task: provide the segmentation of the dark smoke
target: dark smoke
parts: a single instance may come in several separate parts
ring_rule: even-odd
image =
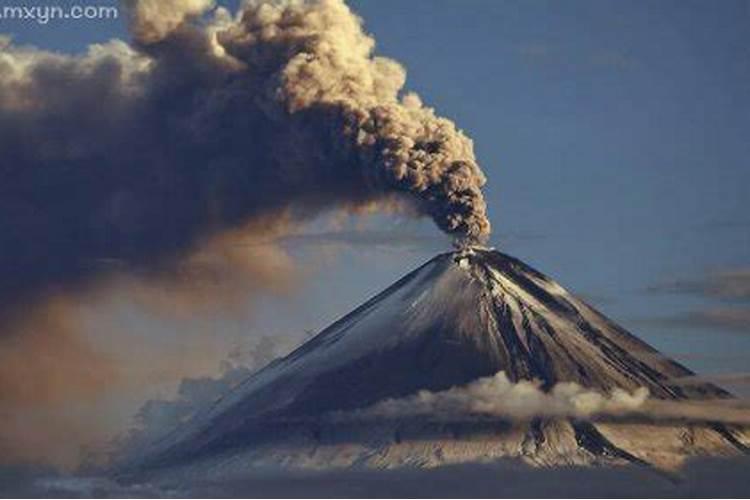
[[[259,218],[283,215],[287,220],[302,221],[326,209],[356,207],[375,202],[404,205],[432,218],[441,229],[463,242],[485,239],[490,231],[481,190],[485,180],[474,158],[471,142],[448,120],[436,116],[413,94],[401,95],[406,73],[395,61],[372,55],[374,41],[362,31],[360,20],[340,1],[249,3],[237,19],[218,8],[210,21],[195,19],[211,5],[207,0],[128,1],[134,43],[113,42],[91,48],[84,57],[70,57],[12,45],[7,39],[0,44],[0,222],[0,301],[17,305],[49,292],[87,284],[107,271],[103,261],[143,273],[170,273],[178,260],[206,240]]]
[[[286,256],[272,242],[323,211],[384,209],[429,216],[460,243],[484,239],[490,230],[480,189],[485,180],[474,158],[471,142],[449,120],[438,117],[413,94],[404,94],[405,72],[397,62],[373,55],[374,41],[362,31],[361,22],[341,0],[249,2],[235,18],[223,9],[212,9],[212,0],[125,0],[133,41],[92,45],[84,56],[69,56],[16,45],[0,35],[0,360],[11,360],[0,369],[0,401],[6,410],[0,418],[2,448],[32,449],[27,439],[45,435],[25,413],[50,414],[59,402],[77,398],[80,386],[92,389],[85,396],[93,401],[107,384],[81,383],[80,365],[87,381],[110,380],[109,360],[87,346],[85,338],[68,327],[75,323],[76,297],[108,289],[132,277],[133,295],[158,308],[194,313],[199,302],[228,298],[239,304],[257,289],[272,290],[288,282]],[[79,431],[78,420],[66,427],[58,418],[59,430],[33,449],[44,450]],[[32,422],[20,434],[8,421]],[[29,376],[46,391],[27,391]],[[264,249],[250,250],[246,242],[266,242]],[[65,345],[50,355],[50,346]]]

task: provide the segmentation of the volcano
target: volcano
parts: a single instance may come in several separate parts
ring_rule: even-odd
[[[693,373],[635,337],[552,280],[512,257],[490,249],[474,248],[438,255],[329,327],[285,357],[265,367],[148,450],[140,467],[207,473],[240,473],[251,466],[272,464],[303,468],[428,466],[513,457],[538,466],[617,464],[640,464],[673,469],[689,457],[707,454],[729,456],[747,452],[748,438],[744,429],[713,422],[626,420],[599,421],[576,418],[537,417],[520,420],[497,418],[406,416],[361,420],[335,420],[328,416],[369,408],[383,400],[405,398],[420,391],[441,392],[502,372],[513,383],[536,380],[541,391],[548,391],[561,383],[573,383],[605,394],[619,388],[631,392],[645,387],[654,399],[677,401],[731,398],[727,392],[711,384],[684,385],[675,381]]]

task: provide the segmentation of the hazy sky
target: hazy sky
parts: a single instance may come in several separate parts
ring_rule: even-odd
[[[361,0],[350,2],[377,40],[379,52],[406,65],[409,86],[442,114],[455,120],[474,140],[478,158],[489,180],[486,193],[494,230],[493,245],[524,260],[579,293],[629,330],[702,372],[739,372],[750,362],[750,294],[717,292],[711,285],[720,271],[748,289],[750,262],[750,140],[750,1],[629,1]],[[447,245],[431,225],[382,217],[368,223],[368,229],[425,237],[395,239],[372,233],[368,244],[357,244],[352,237],[295,239],[287,245],[315,270],[291,298],[268,298],[253,319],[211,321],[210,326],[192,326],[210,335],[286,334],[321,328]],[[123,20],[52,23],[43,27],[29,22],[0,21],[0,32],[13,33],[16,42],[66,52],[82,51],[87,44],[126,36]],[[117,321],[162,331],[167,339],[177,334],[174,327],[125,308],[112,313]]]

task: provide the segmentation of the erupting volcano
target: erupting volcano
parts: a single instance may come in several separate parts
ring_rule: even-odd
[[[438,255],[329,327],[283,359],[279,359],[238,385],[234,390],[148,450],[139,467],[191,474],[198,466],[203,474],[240,474],[251,466],[272,464],[294,467],[369,467],[426,466],[514,457],[535,465],[640,464],[672,469],[691,456],[710,455],[733,456],[747,451],[748,437],[745,428],[713,420],[661,419],[642,414],[634,418],[627,408],[644,402],[633,395],[639,393],[660,404],[729,399],[732,395],[711,384],[680,385],[675,380],[692,374],[688,369],[665,357],[542,274],[514,258],[490,249],[473,248]],[[463,413],[460,406],[445,414],[437,404],[434,412],[399,412],[411,403],[421,402],[423,410],[436,401],[460,401],[455,392],[466,386],[469,403],[482,380],[507,384],[514,399],[506,417],[477,403]],[[524,386],[539,403],[519,419],[519,398],[512,388]],[[600,393],[605,403],[587,419],[579,406]],[[572,409],[552,405],[546,398],[568,397]],[[626,404],[611,400],[619,392]],[[506,396],[496,395],[501,408]]]

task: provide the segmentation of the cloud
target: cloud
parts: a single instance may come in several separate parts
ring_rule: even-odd
[[[611,305],[617,302],[617,299],[611,296],[603,294],[598,293],[576,292],[575,291],[575,295],[584,301],[590,304],[594,304],[598,306],[602,306]]]
[[[652,292],[661,293],[691,294],[720,299],[739,300],[750,300],[750,267],[731,270],[717,271],[697,278],[672,280],[652,285],[647,289]]]
[[[517,462],[503,461],[497,463],[456,465],[430,469],[403,468],[386,471],[369,470],[257,475],[232,481],[197,484],[196,489],[204,496],[245,496],[252,491],[272,497],[309,496],[325,498],[370,496],[388,498],[482,498],[515,497],[549,498],[564,497],[653,497],[706,496],[710,497],[741,496],[746,493],[747,485],[746,475],[748,459],[730,460],[695,460],[682,470],[683,481],[673,482],[648,471],[634,467],[610,468],[569,467],[552,469],[538,469]]]
[[[468,416],[509,418],[516,420],[528,420],[538,417],[570,418],[595,420],[605,418],[644,418],[658,420],[673,420],[699,422],[718,422],[746,425],[750,424],[750,407],[746,402],[736,399],[696,401],[681,401],[650,398],[647,388],[640,388],[631,393],[620,389],[615,389],[608,394],[590,390],[574,383],[558,383],[549,391],[543,391],[539,382],[525,381],[511,382],[502,371],[493,376],[481,378],[465,386],[455,387],[439,392],[421,391],[414,395],[396,399],[385,399],[365,409],[334,413],[330,417],[338,420],[396,418],[420,416],[441,419],[464,418]]]
[[[411,396],[384,399],[366,408],[331,412],[321,418],[335,423],[375,421],[419,417],[431,420],[462,421],[492,418],[526,421],[540,417],[597,421],[638,422],[649,421],[706,424],[722,423],[740,425],[750,425],[750,406],[747,401],[736,399],[689,400],[681,401],[650,398],[648,390],[643,387],[631,392],[615,388],[609,394],[591,390],[574,383],[559,383],[547,391],[541,389],[541,383],[537,381],[511,382],[502,371],[493,376],[481,378],[464,386],[458,386],[439,392],[423,390]],[[138,411],[138,425],[118,443],[113,457],[118,464],[145,456],[159,438],[174,430],[213,405],[254,372],[240,365],[227,365],[223,376],[183,379],[177,398],[167,400],[159,399],[149,401]],[[271,361],[277,353],[275,339],[268,338],[256,346],[253,367],[259,368]],[[306,422],[320,417],[300,417],[289,420]],[[676,379],[675,384],[699,383],[689,379]]]
[[[695,225],[695,228],[703,232],[710,231],[725,231],[734,232],[739,230],[745,233],[747,228],[750,227],[750,222],[745,217],[718,218],[713,218],[705,222],[701,223]]]
[[[490,228],[482,191],[485,179],[474,157],[472,142],[450,121],[437,115],[414,94],[404,91],[405,71],[397,62],[374,54],[374,40],[363,31],[361,22],[342,1],[247,3],[235,19],[220,8],[212,18],[195,18],[212,4],[209,0],[128,1],[135,40],[131,46],[119,41],[91,47],[84,56],[67,56],[9,44],[0,57],[0,150],[3,160],[0,200],[0,271],[4,277],[0,290],[3,303],[33,300],[47,289],[87,285],[107,272],[90,264],[104,258],[118,260],[123,269],[157,273],[169,268],[206,242],[264,219],[266,228],[304,222],[327,210],[353,210],[381,205],[392,211],[394,205],[409,206],[408,213],[431,217],[443,231],[463,241],[487,238]]]
[[[208,243],[162,275],[122,273],[119,262],[110,260],[94,263],[108,268],[111,275],[94,289],[73,294],[58,293],[25,307],[13,322],[5,322],[0,338],[0,440],[0,463],[32,461],[70,468],[85,460],[102,458],[109,452],[111,439],[129,427],[133,415],[145,400],[163,392],[171,392],[185,376],[216,373],[235,341],[230,333],[215,330],[230,327],[234,321],[245,321],[252,313],[252,300],[256,294],[286,294],[305,274],[282,249],[268,243],[242,248],[235,246],[236,235],[224,234],[220,241]],[[245,333],[246,342],[254,341],[252,333]],[[247,242],[249,236],[243,235],[240,241]]]
[[[671,383],[688,385],[695,384],[711,383],[718,384],[726,383],[735,384],[745,384],[750,383],[750,373],[722,373],[718,374],[705,374],[688,376],[672,379]]]
[[[91,45],[85,54],[73,56],[15,45],[5,36],[0,41],[0,355],[9,360],[0,370],[4,411],[0,427],[39,403],[54,415],[54,401],[101,398],[111,361],[77,331],[78,311],[91,296],[106,297],[125,290],[132,301],[171,317],[188,316],[216,304],[241,308],[255,295],[286,289],[300,275],[277,241],[323,213],[375,210],[430,217],[442,231],[462,242],[486,239],[491,231],[482,189],[486,179],[476,160],[471,139],[405,88],[405,69],[396,61],[374,54],[375,41],[363,29],[361,21],[341,0],[246,2],[236,16],[206,0],[126,0],[133,40]],[[129,335],[145,353],[157,342],[135,334],[132,323],[118,333],[100,332],[106,343],[120,346]],[[1,436],[43,436],[45,418],[25,419],[28,429]],[[71,427],[46,440],[82,445]],[[76,429],[87,430],[91,416],[70,417]],[[33,447],[21,439],[3,448],[30,452]],[[31,380],[45,390],[22,391]],[[116,373],[134,371],[115,364]],[[41,444],[34,456],[44,458]]]
[[[299,233],[290,235],[283,238],[281,242],[293,245],[343,245],[355,247],[412,247],[445,248],[446,238],[436,235],[419,234],[414,232],[378,230],[341,230],[339,231],[331,231],[311,233]]]
[[[470,415],[483,415],[527,419],[539,416],[588,418],[599,414],[616,415],[632,413],[644,404],[649,394],[647,388],[641,388],[631,393],[617,388],[609,395],[585,389],[576,383],[559,383],[548,392],[542,391],[540,382],[524,381],[513,383],[502,371],[493,376],[481,378],[465,386],[434,392],[423,390],[412,396],[398,399],[387,399],[365,409],[335,415],[335,418],[388,418],[408,416],[429,416],[446,418]]]
[[[299,472],[285,471],[249,471],[245,477],[209,481],[198,478],[185,478],[178,484],[161,483],[118,482],[112,478],[93,476],[69,476],[38,468],[0,468],[0,488],[5,493],[22,497],[174,497],[219,498],[357,498],[366,497],[389,498],[674,498],[684,497],[737,498],[747,495],[747,472],[750,462],[748,458],[714,459],[691,460],[681,470],[678,478],[666,478],[650,470],[634,466],[535,468],[516,461],[500,461],[492,463],[454,465],[430,469],[404,468],[389,470],[338,470]]]
[[[128,10],[131,20],[130,29],[137,41],[148,44],[159,42],[191,17],[197,17],[204,13],[214,6],[214,0],[125,0],[124,4]]]
[[[36,308],[32,317],[16,325],[12,335],[0,337],[0,455],[0,465],[18,461],[33,461],[68,466],[78,463],[85,448],[103,444],[111,430],[106,422],[91,411],[91,403],[108,392],[116,389],[123,381],[111,358],[93,348],[81,331],[81,325],[66,301],[58,298]]]
[[[689,311],[669,316],[658,317],[645,320],[646,323],[661,326],[690,330],[696,329],[703,330],[717,329],[742,333],[746,333],[750,332],[750,309],[737,307],[733,308],[728,308],[713,308],[695,311]]]
[[[278,337],[262,336],[251,347],[241,352],[235,350],[227,361],[223,363],[222,371],[218,376],[188,377],[181,380],[176,396],[165,399],[151,399],[145,402],[135,414],[133,426],[114,440],[111,447],[110,461],[126,461],[130,458],[138,457],[151,445],[169,433],[174,431],[199,412],[207,408],[229,393],[240,383],[246,380],[255,372],[270,363],[285,351],[281,341]]]
[[[750,268],[739,268],[731,270],[716,271],[699,277],[666,281],[652,285],[646,289],[652,293],[660,293],[693,295],[709,299],[735,303],[731,306],[719,306],[705,307],[692,311],[687,311],[671,315],[647,319],[646,323],[673,328],[688,329],[717,329],[743,333],[750,332],[750,308],[745,304],[750,302]]]

